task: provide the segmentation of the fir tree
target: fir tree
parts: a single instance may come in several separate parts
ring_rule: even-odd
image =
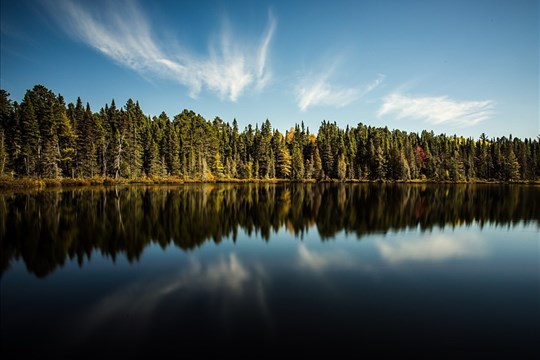
[[[302,152],[299,145],[295,143],[293,146],[292,156],[291,161],[291,178],[295,180],[299,180],[304,179],[304,162],[302,154]]]
[[[40,155],[40,134],[37,119],[32,102],[27,93],[21,105],[21,118],[20,122],[21,128],[21,141],[22,145],[21,150],[22,160],[23,158],[24,175],[29,176],[35,176],[37,175],[36,171],[37,161]]]

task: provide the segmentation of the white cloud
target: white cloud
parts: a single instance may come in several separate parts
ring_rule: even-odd
[[[333,66],[329,71],[317,77],[308,76],[301,80],[299,85],[296,90],[297,94],[297,104],[300,110],[304,111],[313,106],[325,106],[344,107],[364,96],[378,87],[384,80],[384,75],[380,74],[376,79],[363,88],[345,87],[341,87],[330,84],[329,79],[333,72]]]
[[[270,79],[271,75],[270,71],[267,68],[267,62],[269,47],[272,38],[275,31],[276,25],[276,21],[274,16],[272,12],[269,12],[269,25],[258,50],[257,57],[257,83],[256,87],[260,90],[260,89],[264,88]]]
[[[383,83],[386,76],[383,74],[378,74],[376,79],[374,80],[370,83],[363,89],[362,89],[360,97],[362,97],[371,92],[381,85]]]
[[[492,100],[472,101],[460,101],[452,99],[447,96],[431,97],[415,97],[403,95],[399,93],[391,93],[383,99],[383,104],[377,113],[378,117],[389,114],[396,114],[397,118],[423,119],[429,123],[438,125],[442,124],[453,125],[463,127],[475,125],[490,118],[493,114],[493,109],[496,103]]]
[[[191,97],[196,97],[204,87],[222,97],[235,102],[250,86],[260,90],[267,84],[271,76],[267,65],[270,45],[276,26],[276,20],[270,12],[268,26],[260,43],[242,47],[233,37],[228,29],[224,26],[221,32],[218,44],[210,44],[208,54],[200,56],[182,48],[177,44],[161,45],[154,35],[148,21],[134,2],[123,2],[110,5],[101,12],[95,13],[71,1],[57,2],[60,10],[55,13],[58,21],[66,32],[119,63],[143,75],[154,75],[173,80],[187,87]],[[181,49],[176,51],[171,49]]]
[[[461,234],[458,236],[451,236],[444,234],[433,234],[435,235],[409,240],[400,239],[395,241],[383,240],[377,241],[376,246],[379,252],[384,259],[393,264],[412,261],[423,262],[427,261],[434,262],[460,258],[477,258],[485,256],[487,253],[486,245],[483,239],[473,234],[469,235]]]

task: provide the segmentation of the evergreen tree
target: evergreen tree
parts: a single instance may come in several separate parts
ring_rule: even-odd
[[[53,116],[55,120],[57,129],[56,133],[57,143],[59,174],[66,177],[73,177],[75,172],[74,163],[76,152],[75,145],[76,135],[71,122],[67,115],[65,103],[62,96],[58,96],[57,101],[54,105],[53,110]]]
[[[59,149],[58,137],[54,132],[45,137],[41,167],[41,175],[45,178],[56,178],[60,176],[60,171],[59,162],[60,162],[58,149]]]
[[[291,178],[295,180],[300,180],[304,179],[304,162],[302,154],[300,147],[296,142],[293,146],[291,164]]]
[[[520,166],[517,158],[515,154],[511,142],[507,146],[506,152],[503,164],[503,172],[504,180],[509,181],[515,181],[520,179]]]
[[[96,163],[97,156],[95,138],[96,130],[94,116],[88,103],[81,122],[78,125],[80,130],[77,142],[77,158],[78,172],[80,177],[92,177],[97,174],[97,161]]]
[[[167,123],[166,140],[166,149],[165,158],[167,166],[167,171],[169,175],[180,176],[180,157],[178,135],[176,128],[172,125],[168,118],[166,118]],[[163,112],[162,115],[166,116]]]
[[[213,172],[215,176],[219,179],[221,179],[225,177],[224,171],[225,169],[222,160],[222,156],[220,152],[216,152],[215,155]]]
[[[278,158],[278,167],[279,171],[278,174],[280,178],[284,178],[285,179],[290,178],[292,170],[292,158],[287,147],[283,146],[282,146],[279,151]]]
[[[380,180],[381,180],[385,179],[386,173],[386,159],[381,146],[377,145],[374,156],[374,169],[375,179]]]
[[[322,161],[319,152],[318,146],[316,146],[315,149],[313,159],[313,178],[318,179],[316,180],[321,180],[325,177],[322,166]]]
[[[24,175],[29,176],[36,176],[37,159],[40,157],[40,134],[37,119],[32,102],[27,92],[21,106],[21,118],[20,122],[21,126],[21,144],[22,142],[21,152],[23,163]]]
[[[141,133],[146,119],[139,106],[138,102],[134,103],[132,99],[129,98],[125,106],[125,118],[127,125],[127,132],[125,142],[127,160],[125,165],[126,176],[129,178],[136,178],[140,177],[143,171],[143,153],[144,149],[142,135]]]
[[[7,143],[4,128],[0,126],[0,176],[3,176],[5,173],[7,165],[9,161],[7,154]]]
[[[274,149],[270,149],[269,164],[268,172],[268,176],[271,180],[272,179],[276,177],[276,175],[275,156],[273,150]]]
[[[7,135],[10,130],[10,127],[13,120],[13,108],[10,100],[9,99],[9,93],[3,90],[0,90],[0,176],[4,175],[8,169],[10,163],[12,162],[8,156],[9,152],[8,147],[8,142]]]
[[[340,152],[337,163],[336,164],[337,170],[336,168],[337,178],[340,180],[344,180],[346,177],[347,166],[346,161],[345,154],[344,152]]]

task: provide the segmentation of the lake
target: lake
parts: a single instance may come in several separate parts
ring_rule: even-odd
[[[125,357],[168,352],[183,357],[210,354],[249,354],[253,357],[315,354],[333,356],[351,353],[354,357],[411,354],[432,357],[502,356],[510,358],[536,358],[539,354],[540,324],[539,256],[540,186],[497,185],[281,184],[195,184],[191,185],[103,187],[0,193],[1,349],[2,360],[30,355],[78,358],[116,354]]]

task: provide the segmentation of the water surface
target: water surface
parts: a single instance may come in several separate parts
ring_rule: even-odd
[[[189,355],[220,353],[283,354],[285,349],[298,355],[313,354],[412,354],[442,357],[461,356],[539,356],[540,315],[539,266],[540,188],[524,186],[473,185],[368,185],[364,184],[252,185],[190,185],[170,187],[115,187],[0,194],[1,278],[1,358],[48,354],[67,357],[115,354],[125,356],[140,355],[149,351]]]

